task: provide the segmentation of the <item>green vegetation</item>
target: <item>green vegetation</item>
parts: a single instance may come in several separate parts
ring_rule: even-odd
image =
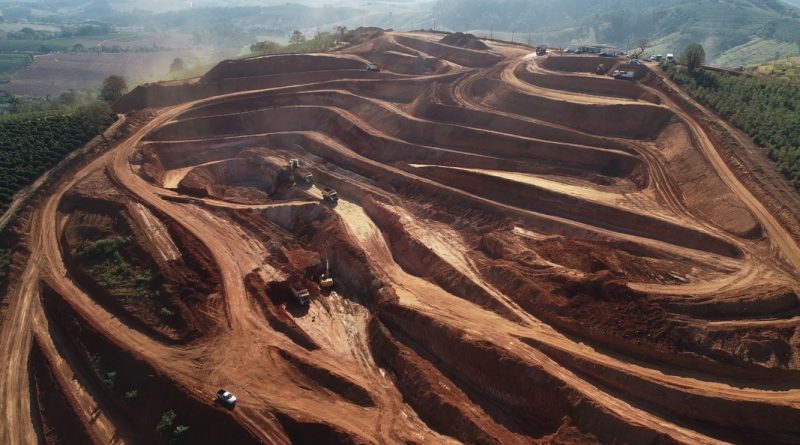
[[[72,111],[66,111],[62,108],[55,108],[47,111],[16,114],[0,116],[0,212],[5,212],[9,205],[13,196],[17,191],[33,182],[37,177],[54,166],[70,152],[82,146],[114,121],[115,116],[108,105],[100,103],[82,106]],[[18,99],[10,105],[18,111],[23,111],[21,103]]]
[[[356,36],[354,31],[348,31],[343,27],[337,27],[336,33],[325,32],[319,33],[313,39],[308,39],[299,31],[294,31],[288,45],[283,46],[275,42],[268,41],[258,42],[250,46],[251,55],[287,54],[294,53],[316,53],[329,51],[344,42],[351,42]]]
[[[478,35],[489,34],[490,30],[507,38],[511,32],[516,32],[516,39],[527,39],[530,31],[533,43],[569,46],[584,43],[608,43],[630,51],[640,38],[647,38],[654,44],[650,54],[676,53],[691,42],[699,42],[706,50],[709,62],[716,65],[735,66],[772,60],[777,50],[784,55],[800,55],[800,10],[778,0],[675,0],[667,2],[656,0],[439,0],[434,7],[434,15],[439,21],[438,25],[461,31],[468,30]],[[757,51],[747,44],[756,41],[764,43]]]
[[[169,445],[179,445],[184,443],[186,434],[190,428],[184,425],[175,425],[176,414],[172,409],[163,413],[156,427],[156,429],[159,434]]]
[[[92,368],[103,383],[106,387],[113,390],[117,375],[117,372],[108,370],[105,369],[100,355],[95,353],[96,354],[90,354],[89,359],[90,364]]]
[[[112,237],[98,240],[88,244],[80,246],[75,253],[79,258],[90,263],[90,274],[96,281],[113,295],[119,297],[135,297],[140,298],[148,296],[152,293],[153,279],[152,271],[144,267],[132,265],[127,261],[122,252],[133,243],[131,237]]]
[[[701,103],[748,134],[757,145],[766,149],[770,159],[776,163],[783,174],[800,190],[800,88],[797,83],[760,76],[740,76],[703,70],[691,71],[685,68],[671,64],[663,64],[662,68],[668,76]]]
[[[705,52],[702,46],[697,43],[690,43],[685,49],[680,57],[680,62],[688,67],[688,69],[692,71],[697,69],[704,65],[705,61]]]
[[[24,67],[33,62],[32,56],[28,54],[6,54],[0,53],[0,82],[9,80],[12,74],[19,69]]]
[[[757,73],[777,78],[796,82],[800,82],[800,56],[781,60],[761,65],[754,68]]]
[[[100,95],[103,100],[110,102],[114,102],[120,99],[128,90],[127,81],[122,76],[112,75],[105,79],[100,91]]]

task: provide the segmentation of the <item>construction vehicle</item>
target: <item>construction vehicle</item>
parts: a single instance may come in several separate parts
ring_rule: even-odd
[[[366,70],[372,72],[379,72],[381,71],[380,67],[376,64],[372,63],[366,65]]]
[[[598,65],[595,72],[596,75],[602,75],[606,73],[606,69],[605,65],[601,63],[601,64]]]
[[[666,55],[666,61],[671,63],[675,63],[675,59],[674,54],[670,53]]]
[[[333,189],[329,187],[324,187],[322,190],[323,199],[332,202],[337,202],[338,200],[338,196],[337,192]]]
[[[630,80],[634,79],[635,74],[634,71],[626,71],[616,70],[612,73],[612,77],[615,79],[624,80]]]
[[[298,159],[290,159],[288,164],[288,168],[293,170],[299,168],[300,164]]]
[[[543,46],[538,46],[536,49],[536,55],[539,56],[543,56],[547,54],[547,47],[542,45]]]
[[[295,174],[295,182],[307,184],[313,184],[314,182],[314,178],[312,174],[306,171],[301,171]]]
[[[303,286],[301,282],[294,282],[290,284],[291,292],[295,299],[299,304],[303,306],[307,306],[310,302],[310,294],[308,290]]]
[[[324,289],[333,287],[334,281],[330,273],[328,260],[326,258],[326,268],[325,273],[320,276],[320,287]]]

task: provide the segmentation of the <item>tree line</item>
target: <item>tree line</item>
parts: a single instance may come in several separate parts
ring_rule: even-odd
[[[800,191],[800,83],[762,76],[753,76],[737,75],[701,69],[702,57],[701,48],[696,45],[691,47],[682,58],[690,66],[680,66],[672,64],[662,64],[662,70],[674,81],[698,101],[749,135],[757,145],[765,149],[769,158],[776,163],[781,172]]]
[[[115,114],[111,109],[111,103],[119,98],[128,89],[125,80],[118,76],[110,76],[105,82],[99,94],[84,94],[72,92],[65,93],[58,98],[45,104],[38,104],[35,112],[26,107],[25,98],[10,97],[10,112],[0,116],[0,213],[5,212],[17,191],[33,182],[43,173],[53,167],[72,151],[84,145],[93,138],[104,131],[115,119]]]

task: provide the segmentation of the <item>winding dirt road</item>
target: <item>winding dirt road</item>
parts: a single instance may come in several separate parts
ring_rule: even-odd
[[[148,443],[169,438],[155,427],[169,409],[186,425],[189,443],[209,443],[224,436],[240,443],[784,443],[800,441],[800,305],[797,300],[800,246],[762,200],[737,177],[709,136],[707,126],[680,109],[667,90],[591,74],[602,59],[562,56],[532,57],[526,48],[488,42],[490,50],[480,51],[441,44],[438,35],[387,33],[332,54],[275,56],[225,63],[195,84],[136,91],[127,100],[161,105],[154,116],[108,151],[61,179],[28,219],[25,266],[13,272],[0,334],[1,443],[55,443],[77,430],[98,443]],[[149,292],[132,299],[126,289],[108,288],[85,250],[110,241],[134,244],[115,257],[135,270],[150,268]],[[297,305],[287,290],[290,282],[302,282],[314,296],[309,308]],[[238,395],[237,408],[228,411],[213,402],[220,386]],[[305,186],[283,162],[296,158],[317,183]],[[317,285],[327,262],[337,283],[331,292]],[[365,78],[356,67],[380,59],[384,72]],[[74,416],[55,418],[47,408],[63,398]],[[31,371],[31,348],[39,350],[49,372]],[[320,200],[325,185],[339,191],[338,203]],[[58,391],[44,391],[50,378]],[[287,75],[304,79],[287,85]]]

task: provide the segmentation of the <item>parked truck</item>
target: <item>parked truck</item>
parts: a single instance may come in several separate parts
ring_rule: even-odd
[[[324,187],[322,190],[323,199],[332,202],[337,202],[338,200],[338,196],[337,192],[333,189],[329,187]]]
[[[293,296],[297,302],[301,305],[306,306],[310,303],[310,294],[306,287],[299,281],[295,281],[290,284],[290,288]]]

